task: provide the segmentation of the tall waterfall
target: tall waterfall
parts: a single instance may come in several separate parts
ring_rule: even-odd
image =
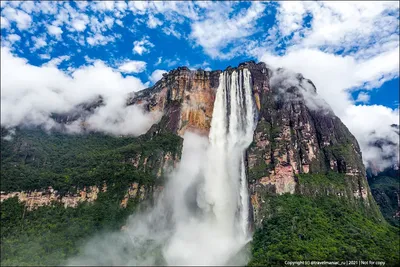
[[[251,85],[251,73],[246,69],[234,71],[230,74],[226,72],[221,73],[215,101],[210,133],[209,137],[210,141],[210,146],[208,156],[208,164],[206,174],[206,198],[212,203],[217,222],[221,229],[229,234],[240,231],[245,240],[248,236],[249,200],[245,167],[245,150],[252,143],[255,124],[256,112]]]
[[[138,213],[131,216],[124,232],[108,234],[91,240],[86,246],[83,254],[69,261],[69,265],[170,265],[174,266],[181,265],[247,265],[248,254],[244,247],[251,237],[248,231],[249,203],[245,164],[245,151],[252,141],[255,126],[256,112],[252,91],[250,72],[246,69],[221,73],[215,101],[209,138],[189,132],[185,133],[181,161],[179,165],[171,174],[161,196],[154,207],[145,213]]]

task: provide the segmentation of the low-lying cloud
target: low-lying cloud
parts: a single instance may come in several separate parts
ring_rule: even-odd
[[[346,114],[343,118],[343,121],[348,127],[357,139],[361,147],[364,164],[368,167],[371,167],[375,170],[381,170],[399,163],[399,134],[397,128],[390,125],[398,123],[399,115],[398,110],[393,110],[387,107],[376,105],[353,105],[346,110]],[[377,146],[376,142],[381,143]]]
[[[272,75],[270,79],[270,85],[273,90],[278,90],[278,91],[282,97],[283,95],[285,99],[298,100],[304,99],[306,105],[309,109],[314,110],[323,110],[327,112],[331,112],[331,109],[324,99],[323,99],[317,94],[315,86],[313,85],[311,81],[305,78],[300,74],[299,74],[287,69],[278,68],[272,70]],[[289,90],[292,88],[297,88],[298,90],[293,91]]]
[[[79,105],[92,103],[102,99],[102,104],[91,112],[87,112],[77,120],[65,126],[68,132],[80,132],[85,125],[85,129],[113,134],[139,135],[146,132],[161,116],[155,112],[145,112],[141,106],[126,106],[126,100],[129,93],[143,89],[148,85],[142,83],[140,79],[132,76],[123,77],[121,73],[111,68],[98,60],[89,65],[83,66],[70,72],[69,74],[57,68],[57,64],[45,64],[41,66],[30,65],[26,60],[13,55],[8,48],[1,47],[1,126],[11,128],[21,125],[28,125],[41,126],[47,129],[60,128],[59,122],[55,121],[52,115],[57,114],[68,114],[76,111]]]

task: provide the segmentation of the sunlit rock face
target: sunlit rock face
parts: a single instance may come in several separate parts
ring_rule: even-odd
[[[18,192],[1,192],[0,198],[0,202],[10,198],[17,197],[20,202],[24,202],[27,210],[30,211],[38,208],[42,206],[46,206],[51,205],[55,203],[62,203],[66,207],[76,207],[79,203],[84,202],[94,202],[97,198],[99,192],[101,191],[105,192],[107,188],[105,184],[103,187],[93,186],[85,187],[81,190],[77,190],[76,193],[69,193],[62,195],[56,190],[50,187],[45,190],[26,191]]]
[[[185,67],[181,67],[164,75],[163,78],[152,87],[137,93],[132,99],[128,100],[128,104],[136,104],[145,103],[149,111],[155,110],[164,112],[164,116],[159,124],[161,130],[171,130],[181,136],[188,130],[194,131],[203,135],[208,135],[210,128],[216,90],[217,90],[220,71],[215,71],[211,72],[202,70],[192,71]]]

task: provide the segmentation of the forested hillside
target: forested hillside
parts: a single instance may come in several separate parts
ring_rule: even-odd
[[[153,160],[155,167],[161,154],[166,151],[180,154],[181,138],[175,135],[166,133],[155,136],[145,135],[139,138],[127,137],[117,137],[94,133],[83,135],[69,135],[55,132],[49,133],[39,129],[17,129],[11,140],[1,139],[1,190],[6,192],[40,190],[51,186],[62,194],[70,193],[87,185],[107,183],[107,191],[99,193],[94,203],[82,202],[76,208],[66,207],[59,203],[55,203],[51,206],[43,206],[28,212],[25,203],[19,202],[17,197],[8,199],[1,203],[1,265],[57,265],[65,263],[66,259],[77,254],[84,243],[89,237],[105,231],[118,230],[123,226],[127,217],[135,211],[139,202],[138,197],[129,199],[126,207],[122,207],[121,203],[130,183],[135,182],[147,186],[163,183],[162,177],[157,178],[156,167],[145,169],[141,166],[135,167],[130,160],[134,155],[140,154],[148,157],[147,164]],[[2,138],[9,133],[2,129]]]

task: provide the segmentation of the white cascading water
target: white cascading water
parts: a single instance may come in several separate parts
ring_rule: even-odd
[[[123,233],[114,233],[97,237],[88,243],[82,255],[69,261],[70,265],[174,265],[246,265],[248,258],[244,246],[252,239],[249,230],[249,199],[245,167],[245,154],[247,147],[251,144],[256,123],[256,111],[252,91],[250,70],[245,69],[221,73],[214,106],[210,132],[208,139],[189,132],[185,133],[181,162],[177,169],[172,173],[158,202],[149,212],[131,216]]]
[[[246,175],[245,170],[245,150],[252,143],[255,124],[255,108],[251,85],[251,79],[250,72],[246,69],[234,71],[230,74],[226,72],[221,73],[219,84],[214,105],[213,116],[209,138],[210,139],[209,158],[206,175],[206,197],[213,205],[213,210],[221,227],[221,230],[230,232],[238,230],[234,227],[238,220],[244,239],[248,238],[248,220],[249,200]]]

